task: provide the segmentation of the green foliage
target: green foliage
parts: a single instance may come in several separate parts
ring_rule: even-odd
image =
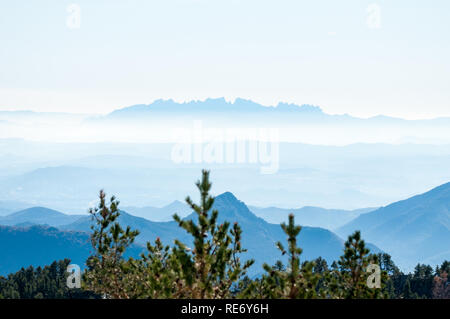
[[[432,298],[432,290],[434,278],[434,274],[433,270],[431,266],[422,264],[418,264],[415,268],[413,274],[410,279],[410,285],[413,290],[419,297],[424,298]]]
[[[106,196],[104,192],[100,190],[99,199],[99,205],[89,211],[92,217],[95,222],[92,226],[91,242],[95,252],[87,261],[88,270],[84,275],[85,288],[106,297],[117,298],[129,298],[128,289],[129,275],[130,275],[128,262],[124,261],[123,256],[125,251],[134,241],[139,232],[128,227],[124,230],[116,220],[120,214],[118,207],[119,203],[113,196],[110,200],[109,204],[106,203]]]
[[[96,295],[80,289],[69,289],[66,284],[69,273],[65,272],[71,260],[65,259],[66,260],[56,261],[50,265],[43,268],[39,267],[35,268],[31,266],[27,268],[23,268],[16,273],[10,274],[6,277],[0,277],[0,299],[41,299],[92,298],[98,297]]]
[[[450,274],[450,261],[444,261],[441,265],[441,266],[437,268],[436,275],[441,275],[439,274],[446,272],[444,273]]]
[[[263,276],[261,280],[247,286],[243,292],[242,297],[260,298],[274,298],[279,299],[283,298],[296,299],[318,298],[318,293],[317,289],[320,278],[318,274],[313,271],[316,264],[313,262],[308,262],[300,263],[300,256],[303,250],[297,246],[297,237],[301,230],[301,226],[295,225],[293,214],[289,215],[288,224],[283,223],[281,226],[284,232],[287,236],[288,248],[286,251],[281,242],[276,243],[283,256],[287,254],[288,258],[288,267],[279,261],[273,266],[264,263],[263,267],[267,274]]]
[[[368,276],[367,267],[371,264],[379,265],[378,256],[371,254],[369,250],[365,247],[365,243],[362,239],[359,231],[357,231],[349,236],[347,241],[345,243],[345,249],[343,254],[338,262],[339,268],[334,278],[337,278],[337,282],[333,285],[335,289],[333,294],[340,298],[352,299],[381,298],[386,297],[382,288],[386,283],[387,276],[386,271],[382,271],[381,276],[381,283],[382,287],[378,288],[370,288],[367,282]]]
[[[230,297],[231,287],[246,274],[248,268],[253,264],[253,260],[249,260],[242,265],[239,255],[245,252],[240,243],[242,231],[236,222],[230,230],[230,222],[225,222],[217,226],[218,210],[212,210],[214,199],[209,193],[211,186],[209,179],[209,172],[204,170],[202,174],[202,180],[195,183],[200,193],[200,204],[195,204],[190,197],[186,197],[186,202],[197,215],[197,223],[189,219],[183,220],[178,215],[174,215],[175,221],[193,237],[193,249],[176,239],[173,251],[174,257],[181,261],[177,281],[178,289],[177,296],[184,298],[223,298]]]
[[[403,288],[402,294],[401,295],[402,299],[418,299],[418,294],[412,291],[411,287],[410,280],[411,279],[407,278]]]

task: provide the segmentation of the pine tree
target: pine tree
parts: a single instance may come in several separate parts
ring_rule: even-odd
[[[379,298],[383,297],[382,289],[376,288],[369,288],[367,284],[368,275],[366,272],[367,267],[371,264],[378,264],[378,259],[376,255],[370,254],[370,250],[365,247],[365,242],[361,239],[361,235],[359,231],[357,231],[349,236],[347,241],[345,243],[345,250],[338,263],[340,270],[338,274],[338,283],[335,291],[338,296],[348,299],[375,298]],[[381,278],[383,284],[386,280],[386,272],[382,271]]]
[[[246,274],[249,267],[253,264],[254,260],[248,260],[242,266],[239,255],[247,251],[241,247],[241,237],[242,231],[238,224],[234,223],[233,228],[229,231],[230,223],[226,221],[217,226],[218,211],[213,209],[214,199],[210,194],[211,184],[209,180],[209,171],[202,170],[202,179],[195,183],[200,193],[200,204],[195,204],[190,197],[186,197],[186,202],[197,215],[197,223],[190,219],[183,220],[178,215],[174,215],[175,221],[193,237],[193,249],[176,239],[173,253],[181,264],[177,286],[177,296],[185,298],[221,298],[230,297],[231,287],[239,281]]]
[[[408,278],[405,283],[404,288],[403,286],[402,298],[405,299],[418,299],[418,297],[417,293],[413,293],[412,289],[411,288],[410,279]]]
[[[139,233],[128,228],[124,231],[116,220],[120,214],[117,200],[113,197],[107,206],[104,193],[100,191],[100,204],[90,212],[96,222],[92,227],[93,232],[91,238],[95,253],[87,262],[89,269],[84,275],[85,287],[107,298],[224,298],[231,297],[235,288],[239,286],[239,280],[246,275],[248,268],[254,263],[251,259],[241,264],[240,255],[246,251],[241,246],[242,230],[236,222],[230,230],[230,222],[217,223],[219,211],[212,209],[215,200],[209,193],[211,187],[208,171],[203,171],[201,180],[196,185],[200,192],[200,203],[196,204],[187,196],[186,201],[197,215],[197,220],[183,219],[174,214],[175,221],[193,237],[193,247],[176,240],[173,247],[165,246],[158,237],[153,244],[147,242],[147,252],[138,259],[124,259],[123,254]]]
[[[288,256],[288,265],[284,266],[280,260],[274,266],[270,266],[264,263],[263,267],[267,274],[262,277],[261,281],[256,281],[253,285],[249,285],[244,294],[246,296],[256,298],[282,298],[297,299],[318,298],[318,293],[317,289],[320,275],[313,272],[316,263],[306,261],[300,264],[300,256],[303,250],[297,246],[297,237],[301,230],[301,226],[295,225],[294,216],[290,214],[288,220],[288,224],[281,224],[282,229],[287,236],[288,246],[287,251],[280,241],[276,244],[281,253]]]
[[[419,297],[432,298],[432,290],[434,279],[433,269],[431,266],[423,264],[418,264],[415,268],[412,276],[410,280],[411,287],[412,291],[416,293]]]
[[[130,298],[128,292],[127,285],[130,276],[129,267],[122,257],[125,251],[134,241],[139,232],[136,230],[131,230],[129,226],[124,230],[116,220],[120,214],[118,207],[119,203],[113,195],[108,205],[106,201],[106,194],[101,190],[99,196],[99,205],[89,211],[95,223],[91,227],[93,232],[91,235],[91,242],[95,251],[94,255],[87,260],[88,270],[84,275],[85,288],[103,296],[119,299],[124,298]]]

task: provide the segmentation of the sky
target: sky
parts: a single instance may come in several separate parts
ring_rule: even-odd
[[[411,119],[450,116],[450,2],[446,0],[341,0],[294,1],[282,0],[166,0],[154,1],[120,0],[31,1],[1,1],[0,9],[0,110],[25,110],[80,113],[106,113],[115,109],[135,104],[147,104],[160,98],[184,101],[223,97],[231,101],[238,97],[250,99],[265,105],[274,105],[280,102],[319,105],[326,113],[337,114],[348,113],[362,118],[381,114]]]

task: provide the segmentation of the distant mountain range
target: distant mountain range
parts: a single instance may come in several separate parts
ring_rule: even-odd
[[[0,226],[0,275],[5,275],[11,272],[17,271],[23,267],[25,268],[31,265],[36,266],[42,266],[47,265],[56,260],[67,258],[71,259],[73,263],[83,265],[91,250],[91,246],[88,234],[80,232],[62,232],[55,228],[43,226],[17,227]]]
[[[289,103],[279,103],[275,106],[265,106],[250,100],[238,98],[232,102],[228,102],[223,98],[209,99],[202,101],[194,101],[179,103],[173,100],[157,100],[150,104],[139,104],[122,108],[105,115],[93,116],[85,119],[82,124],[100,126],[105,130],[114,126],[122,127],[123,134],[131,139],[145,136],[146,140],[154,139],[161,142],[179,138],[176,133],[178,129],[190,129],[194,122],[216,129],[238,128],[278,128],[280,141],[291,142],[299,142],[312,144],[343,145],[355,143],[377,143],[381,142],[390,143],[450,144],[450,117],[444,117],[432,119],[409,120],[381,115],[365,118],[356,117],[348,114],[333,114],[325,113],[320,107],[312,105],[300,105]],[[164,130],[171,133],[160,135]]]
[[[57,228],[39,225],[23,227],[0,226],[0,275],[6,275],[12,272],[17,272],[21,267],[26,268],[32,265],[33,267],[48,265],[54,261],[66,258],[70,259],[72,263],[77,264],[84,269],[86,259],[90,256],[92,249],[88,233],[83,232],[65,231],[58,230]],[[144,247],[137,245],[133,245],[127,251],[126,256],[138,257],[140,253],[144,251]]]
[[[243,230],[242,244],[249,251],[245,256],[256,259],[254,270],[256,275],[260,270],[263,262],[273,263],[282,258],[275,245],[277,241],[286,242],[286,237],[279,225],[269,223],[254,215],[243,202],[237,200],[233,194],[227,192],[216,197],[213,209],[219,210],[219,223],[226,220],[232,223],[237,221]],[[343,248],[343,240],[330,231],[322,228],[303,227],[299,237],[299,242],[303,249],[302,258],[310,260],[320,256],[331,262],[341,255]],[[140,230],[141,234],[137,237],[136,242],[142,244],[148,241],[153,241],[157,236],[166,244],[172,244],[175,238],[189,244],[192,238],[173,221],[169,222],[154,222],[122,212],[118,222],[124,225],[129,225],[133,228]],[[91,222],[89,217],[85,217],[71,224],[60,227],[65,230],[88,231]],[[193,213],[184,218],[197,220]],[[375,251],[379,251],[376,247],[371,246]]]
[[[237,113],[281,113],[302,113],[308,115],[324,115],[319,106],[307,105],[303,105],[299,106],[295,104],[280,103],[275,107],[262,105],[246,99],[238,98],[233,102],[228,102],[223,98],[209,98],[203,101],[193,101],[182,103],[178,103],[171,99],[167,100],[159,99],[148,105],[143,104],[130,106],[116,110],[108,114],[107,117],[126,117],[154,113],[168,113],[179,114],[196,112],[201,113]]]
[[[32,207],[0,218],[0,225],[6,225],[11,226],[29,224],[45,225],[57,227],[58,226],[69,224],[81,218],[84,215],[67,215],[57,211],[43,207]]]
[[[232,102],[228,102],[223,98],[211,98],[201,101],[200,100],[180,103],[170,99],[166,100],[162,99],[156,100],[150,104],[142,104],[134,105],[118,109],[104,116],[99,116],[95,119],[110,119],[119,118],[124,119],[128,118],[141,119],[151,115],[157,116],[165,113],[174,116],[186,114],[195,114],[199,115],[219,113],[225,113],[233,117],[238,113],[243,115],[248,114],[256,115],[263,114],[272,116],[281,115],[293,116],[300,115],[310,120],[314,119],[327,120],[335,120],[344,121],[348,120],[355,121],[363,121],[376,124],[383,123],[398,124],[402,122],[410,122],[404,119],[380,115],[365,119],[354,117],[348,114],[336,115],[327,114],[318,106],[311,105],[307,104],[299,105],[292,103],[279,102],[276,106],[265,106],[247,99],[237,98]],[[450,118],[443,117],[430,120],[420,120],[411,122],[422,123],[432,121],[436,124],[440,124],[444,125],[450,123]]]
[[[391,254],[396,262],[401,266],[411,268],[418,263],[430,263],[435,264],[450,259],[450,182],[422,194],[378,209],[360,216],[337,230],[338,235],[345,236],[356,230],[361,230],[363,238],[375,244]]]
[[[318,106],[305,104],[301,105],[281,102],[273,106],[266,106],[246,99],[238,98],[230,103],[223,98],[209,98],[202,101],[194,101],[179,103],[173,100],[157,100],[149,104],[138,104],[117,109],[107,114],[95,115],[28,112],[0,112],[0,129],[4,137],[51,141],[58,140],[83,140],[88,142],[97,141],[126,141],[135,143],[141,141],[161,143],[178,140],[177,129],[191,129],[195,120],[215,129],[238,128],[279,128],[280,141],[328,145],[343,145],[355,143],[413,143],[450,144],[450,116],[432,119],[409,120],[381,115],[366,118],[362,118],[346,114],[330,114],[325,112]],[[53,131],[59,131],[58,136],[52,135]],[[33,125],[33,130],[28,129],[29,125]]]
[[[289,214],[294,214],[296,221],[302,225],[314,227],[320,227],[333,230],[347,223],[362,214],[375,210],[377,208],[365,208],[353,210],[323,209],[325,208],[307,206],[295,209],[287,209],[274,207],[262,208],[253,206],[249,206],[249,209],[258,216],[269,222],[278,224],[287,220]]]
[[[42,261],[54,258],[63,253],[59,250],[60,244],[54,243],[57,247],[52,251],[52,240],[48,238],[63,238],[62,242],[75,238],[75,243],[66,243],[75,250],[79,250],[79,254],[71,253],[66,256],[78,261],[85,255],[88,248],[80,244],[80,240],[85,243],[92,222],[90,216],[69,216],[55,211],[38,208],[10,215],[7,220],[12,224],[16,222],[26,223],[26,216],[34,212],[35,216],[30,217],[29,221],[41,221],[47,217],[46,224],[62,223],[64,219],[68,218],[77,220],[65,225],[60,225],[58,229],[38,226],[24,227],[3,227],[4,241],[15,240],[15,236],[21,240],[20,249],[15,252],[14,257],[24,266],[30,264],[36,265]],[[269,223],[253,214],[244,203],[236,199],[234,195],[228,192],[216,197],[214,208],[219,210],[219,223],[226,220],[232,223],[237,222],[241,225],[243,232],[242,245],[249,250],[243,258],[254,258],[256,262],[251,274],[256,275],[262,271],[262,262],[274,263],[283,258],[275,245],[277,241],[286,242],[286,237],[279,225]],[[138,245],[150,241],[154,241],[158,236],[165,244],[172,244],[175,237],[189,245],[193,239],[173,221],[169,222],[155,222],[139,217],[134,216],[122,211],[118,221],[123,225],[128,225],[141,231],[136,241]],[[303,249],[302,260],[310,260],[320,256],[331,262],[339,257],[343,250],[343,240],[329,230],[304,226],[300,234],[299,243]],[[37,237],[36,242],[44,241],[47,248],[46,250],[39,250],[41,257],[37,258],[33,254],[29,255],[26,243],[27,239],[31,241],[33,236]],[[8,258],[0,249],[0,261]],[[185,218],[189,219],[197,219],[193,213]],[[376,252],[381,250],[370,244],[371,249]],[[7,266],[8,269],[13,269],[13,265],[18,265],[18,262]],[[8,240],[7,236],[14,236]]]
[[[191,209],[185,204],[179,201],[175,201],[171,203],[162,207],[144,206],[146,207],[123,206],[121,209],[135,216],[142,217],[152,221],[159,221],[161,222],[172,221],[174,213],[176,213],[181,217],[186,217],[191,213]]]
[[[23,120],[37,119],[46,121],[50,118],[57,120],[80,120],[87,119],[88,121],[109,118],[123,118],[141,117],[146,115],[167,113],[176,116],[180,114],[196,113],[201,114],[219,113],[264,114],[268,114],[272,116],[276,114],[287,114],[290,116],[298,114],[308,117],[332,118],[340,120],[364,120],[368,122],[378,123],[382,122],[386,123],[397,124],[402,121],[407,122],[423,123],[431,121],[436,124],[440,124],[444,125],[450,123],[450,117],[444,117],[422,120],[415,120],[411,121],[383,115],[378,115],[365,119],[352,116],[348,114],[333,115],[325,113],[319,106],[307,104],[300,105],[293,103],[279,102],[278,104],[270,106],[260,104],[251,100],[242,98],[237,98],[233,101],[228,102],[223,96],[219,98],[208,98],[204,100],[194,100],[186,102],[177,102],[172,99],[158,99],[149,104],[139,104],[123,107],[115,110],[105,115],[99,115],[72,113],[44,112],[38,112],[25,110],[11,111],[0,111],[0,122],[5,123]]]
[[[304,226],[319,227],[332,230],[342,226],[360,215],[377,209],[378,208],[366,208],[351,210],[328,209],[317,207],[306,206],[301,208],[290,209],[274,207],[263,208],[249,205],[249,210],[257,216],[272,224],[279,224],[286,221],[291,213],[295,216],[297,222]],[[148,206],[144,207],[124,206],[121,208],[132,215],[145,218],[152,221],[172,221],[175,212],[182,217],[188,216],[191,212],[190,208],[186,204],[179,201],[175,201],[162,207],[158,207]]]

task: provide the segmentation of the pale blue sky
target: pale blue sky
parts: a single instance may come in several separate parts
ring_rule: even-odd
[[[214,0],[116,1],[111,0],[49,1],[22,1],[2,1],[0,8],[0,110],[27,109],[42,111],[81,112],[105,112],[132,104],[149,103],[158,98],[172,98],[179,101],[223,96],[230,100],[240,96],[271,106],[279,101],[319,105],[328,113],[347,113],[364,117],[381,114],[412,118],[426,118],[450,115],[450,1],[386,0],[320,0],[316,1]],[[81,28],[71,29],[65,24],[68,17],[67,6],[72,3],[78,4],[81,10]],[[367,7],[376,3],[380,9],[380,28],[369,28]]]

